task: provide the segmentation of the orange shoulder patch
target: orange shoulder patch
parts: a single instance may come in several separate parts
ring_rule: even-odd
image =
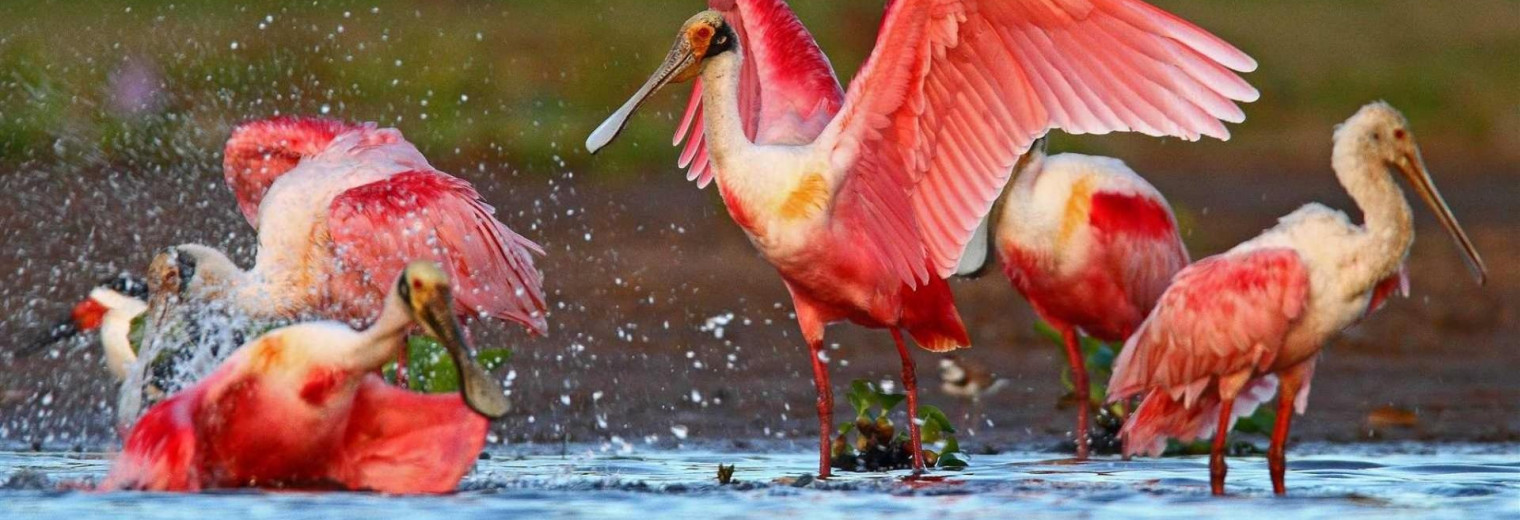
[[[1073,183],[1063,214],[1057,243],[1063,246],[1068,242],[1074,232],[1081,226],[1087,225],[1089,220],[1089,214],[1091,210],[1094,179],[1092,176],[1085,176]]]
[[[827,183],[820,173],[809,173],[802,178],[795,188],[787,194],[780,205],[778,214],[784,219],[791,220],[806,218],[813,216],[827,205],[829,198],[829,189]]]
[[[249,369],[255,372],[262,373],[282,363],[285,355],[285,345],[282,339],[277,335],[267,335],[254,346],[249,358]]]

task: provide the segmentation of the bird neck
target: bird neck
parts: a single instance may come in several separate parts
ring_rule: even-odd
[[[754,144],[745,133],[739,105],[740,80],[743,63],[742,52],[737,49],[707,59],[702,72],[703,96],[704,138],[714,164],[719,167],[717,173],[720,177],[727,171],[723,167],[727,162]]]
[[[1350,276],[1356,282],[1352,291],[1360,293],[1396,272],[1404,262],[1413,240],[1412,211],[1400,188],[1396,185],[1384,164],[1366,143],[1350,139],[1336,141],[1332,157],[1332,165],[1341,183],[1363,214],[1363,223],[1357,246],[1349,249],[1351,255],[1346,265]]]
[[[393,288],[387,297],[380,315],[372,325],[361,332],[361,339],[349,357],[353,367],[358,370],[372,370],[380,367],[393,359],[398,350],[405,348],[405,338],[413,323],[412,313],[408,305]]]

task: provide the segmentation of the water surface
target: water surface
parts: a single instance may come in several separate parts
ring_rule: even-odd
[[[937,517],[943,515],[988,515],[1164,517],[1264,513],[1288,517],[1343,518],[1386,516],[1520,518],[1520,447],[1512,445],[1307,445],[1290,454],[1289,498],[1272,497],[1264,458],[1230,459],[1229,498],[1208,496],[1206,457],[1143,459],[1127,462],[1109,458],[1075,465],[1054,452],[1028,451],[974,456],[971,470],[946,473],[942,482],[910,483],[900,480],[904,474],[844,474],[824,483],[800,477],[812,469],[812,459],[806,449],[770,448],[755,452],[708,449],[627,451],[604,446],[570,445],[561,453],[544,453],[544,448],[498,448],[462,483],[460,492],[449,496],[399,497],[365,493],[331,493],[231,491],[204,494],[100,493],[60,490],[61,483],[97,481],[108,469],[109,459],[103,454],[0,452],[0,473],[6,481],[0,492],[0,518],[65,517],[82,520],[128,517],[187,518],[235,516],[243,519],[369,517],[421,519],[509,518],[515,516],[578,517],[582,516],[708,518],[796,515],[812,517]],[[717,464],[737,464],[736,482],[725,487],[715,482]]]

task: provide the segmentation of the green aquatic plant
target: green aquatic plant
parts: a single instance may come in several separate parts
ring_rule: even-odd
[[[912,467],[911,443],[907,429],[899,429],[890,417],[893,410],[906,399],[906,395],[881,391],[875,384],[858,378],[852,382],[845,397],[857,414],[853,421],[841,423],[832,446],[831,466],[846,471],[884,471]],[[943,411],[931,405],[922,405],[917,409],[926,465],[957,470],[967,466],[969,459],[960,449],[955,435],[956,431]],[[854,443],[848,440],[852,432],[855,436]]]
[[[441,343],[433,337],[424,335],[414,335],[407,338],[407,378],[408,386],[411,390],[426,393],[450,393],[458,391],[459,385],[458,371],[452,359]],[[485,370],[489,371],[505,364],[511,358],[511,350],[506,348],[487,348],[479,350],[476,354],[476,360]],[[390,362],[383,369],[384,377],[393,384],[396,380],[396,362]]]

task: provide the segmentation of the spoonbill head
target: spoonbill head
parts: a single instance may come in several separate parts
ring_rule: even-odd
[[[691,81],[700,75],[705,60],[723,53],[734,51],[738,48],[738,37],[721,12],[708,9],[693,16],[684,22],[672,47],[659,67],[639,90],[589,135],[585,146],[594,154],[613,141],[626,126],[631,115],[653,95],[668,84]]]
[[[473,362],[453,311],[447,274],[429,261],[410,264],[396,280],[379,319],[367,329],[355,330],[340,322],[306,322],[272,330],[242,346],[208,377],[154,406],[129,430],[122,453],[104,483],[104,488],[183,491],[222,487],[337,487],[399,493],[446,492],[470,469],[483,444],[488,419],[504,416],[510,406],[498,382]],[[462,385],[459,395],[419,395],[387,385],[373,373],[404,347],[407,331],[415,325],[439,340],[458,364]]]
[[[1394,289],[1408,286],[1402,269],[1415,236],[1411,209],[1394,177],[1403,177],[1428,205],[1457,245],[1479,285],[1486,279],[1485,265],[1433,183],[1404,117],[1391,106],[1380,102],[1366,105],[1335,130],[1331,164],[1339,181],[1361,210],[1365,222],[1356,225],[1345,213],[1311,202],[1279,220],[1278,225],[1224,253],[1195,262],[1178,273],[1116,361],[1109,388],[1110,402],[1142,395],[1143,400],[1122,429],[1126,453],[1160,454],[1168,437],[1188,441],[1212,434],[1211,486],[1215,494],[1223,494],[1226,467],[1223,454],[1232,423],[1278,393],[1278,413],[1268,457],[1274,492],[1285,493],[1285,443],[1293,414],[1305,411],[1312,376],[1324,343],[1379,308]]]

